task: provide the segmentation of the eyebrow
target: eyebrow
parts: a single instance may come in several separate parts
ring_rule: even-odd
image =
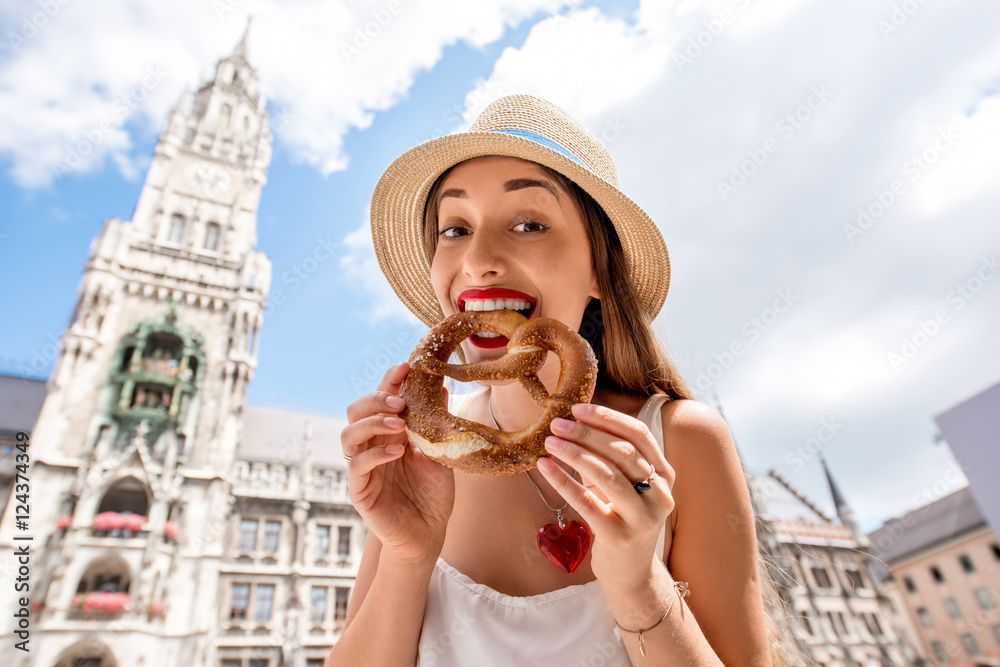
[[[557,200],[560,199],[559,194],[555,188],[548,182],[534,179],[524,178],[508,180],[504,185],[504,191],[509,192],[530,187],[540,187],[545,189],[551,193]],[[447,197],[466,198],[468,193],[461,189],[448,189],[441,193],[438,202]]]

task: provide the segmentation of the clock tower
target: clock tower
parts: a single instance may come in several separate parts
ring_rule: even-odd
[[[186,91],[163,125],[131,220],[108,219],[93,239],[79,285],[75,309],[64,332],[39,417],[31,435],[32,487],[46,491],[32,503],[32,526],[59,527],[33,560],[32,599],[45,601],[44,615],[32,626],[42,646],[87,641],[99,628],[125,656],[151,649],[167,664],[200,664],[215,652],[220,565],[227,533],[209,517],[231,518],[231,476],[243,437],[245,394],[257,366],[258,344],[271,278],[270,258],[256,250],[258,208],[271,157],[272,139],[264,97],[257,90],[256,72],[247,59],[247,33],[233,51],[217,63],[214,77],[192,94]],[[92,605],[110,601],[116,614],[127,613],[129,624],[108,625]],[[0,522],[0,546],[13,543],[13,502]],[[36,657],[44,664],[71,664],[67,660]]]

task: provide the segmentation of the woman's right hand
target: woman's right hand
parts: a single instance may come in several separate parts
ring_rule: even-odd
[[[343,453],[348,457],[350,497],[354,506],[382,544],[382,554],[407,563],[425,563],[434,561],[439,555],[454,502],[454,475],[451,469],[427,458],[418,448],[409,444],[402,419],[398,415],[406,405],[397,395],[410,367],[407,362],[389,368],[376,390],[351,403],[347,409],[348,426],[343,429],[341,436]],[[447,389],[443,397],[447,405]]]

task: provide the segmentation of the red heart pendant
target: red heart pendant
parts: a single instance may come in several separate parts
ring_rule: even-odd
[[[542,553],[555,565],[565,572],[572,573],[583,560],[591,544],[591,533],[585,525],[577,521],[568,521],[563,528],[555,524],[547,524],[538,530],[537,537],[537,542]]]

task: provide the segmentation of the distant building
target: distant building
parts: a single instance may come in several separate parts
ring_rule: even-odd
[[[48,382],[0,376],[0,492],[9,499],[18,430],[30,434],[31,515],[27,527],[17,520],[14,501],[6,506],[0,526],[0,545],[6,554],[17,544],[30,544],[31,653],[12,650],[5,656],[12,666],[65,667],[319,667],[340,634],[366,536],[365,526],[348,499],[346,465],[339,446],[343,420],[245,406],[246,389],[256,370],[259,338],[270,282],[271,260],[255,249],[258,206],[270,161],[272,140],[264,98],[256,92],[256,73],[248,61],[245,35],[232,54],[218,62],[214,79],[177,103],[164,124],[131,221],[108,220],[93,241],[80,282],[78,299]],[[9,642],[17,601],[8,588],[0,598],[1,635]]]
[[[1000,473],[1000,387],[999,383],[992,386],[935,417],[936,422],[969,482],[970,490],[986,521],[995,533],[1000,533],[1000,486],[997,482]]]
[[[872,553],[889,566],[881,574],[903,602],[927,654],[935,660],[935,664],[963,666],[1000,665],[1000,548],[996,535],[987,524],[970,490],[966,487],[885,523],[870,535]]]
[[[824,468],[839,520],[829,516],[781,474],[772,470],[765,479],[746,472],[755,509],[760,518],[764,534],[757,536],[763,551],[775,564],[776,582],[792,620],[792,628],[801,651],[820,667],[845,667],[857,665],[899,666],[917,664],[915,655],[902,644],[892,619],[894,613],[890,602],[868,569],[867,538],[858,528],[853,515],[823,461]]]

